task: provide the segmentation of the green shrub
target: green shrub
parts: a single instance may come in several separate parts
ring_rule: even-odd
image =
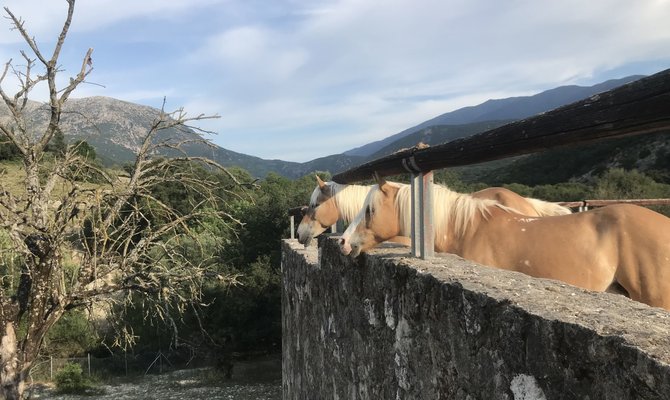
[[[669,193],[667,185],[663,185],[656,182],[651,178],[636,170],[629,171],[618,168],[608,170],[597,179],[594,191],[595,198],[604,199],[630,199],[661,198],[666,197]]]
[[[92,381],[83,375],[82,369],[80,365],[76,363],[67,363],[63,368],[59,370],[55,377],[56,388],[59,393],[72,393],[83,394],[94,388]]]

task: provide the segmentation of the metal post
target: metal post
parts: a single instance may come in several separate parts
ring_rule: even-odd
[[[294,220],[295,220],[293,215],[291,215],[290,218],[290,237],[291,239],[295,239],[295,233]]]
[[[345,225],[344,220],[340,219],[336,222],[336,232],[339,233],[343,233],[345,230]]]
[[[433,171],[429,171],[421,174],[421,241],[422,246],[421,255],[422,260],[434,257],[434,239],[433,216]]]
[[[50,356],[50,379],[53,380],[53,356]]]
[[[88,358],[88,374],[90,378],[91,375],[91,358],[90,353],[87,354]]]
[[[410,234],[411,238],[411,254],[413,257],[417,257],[421,256],[420,235],[421,229],[419,219],[420,211],[419,209],[420,203],[419,195],[420,191],[418,188],[421,178],[419,174],[412,173],[410,178],[411,198],[411,230]]]
[[[424,259],[434,257],[433,204],[433,172],[431,171],[425,173],[411,174],[411,252],[412,256]]]

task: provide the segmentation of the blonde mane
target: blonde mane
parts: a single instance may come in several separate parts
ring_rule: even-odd
[[[553,202],[545,201],[533,198],[526,197],[526,199],[536,211],[539,216],[567,215],[572,213],[571,209]]]
[[[365,198],[371,187],[372,186],[352,185],[340,184],[333,181],[325,182],[330,189],[331,195],[340,214],[340,218],[348,223],[352,221],[363,206]],[[319,205],[318,200],[321,190],[317,185],[310,198],[310,207],[316,207]]]
[[[501,204],[494,200],[475,198],[468,194],[454,192],[446,187],[433,184],[433,217],[435,236],[442,237],[448,234],[449,230],[453,230],[452,235],[459,237],[463,235],[475,216],[480,215],[487,219],[490,215],[489,207],[495,206],[509,212],[514,210]],[[399,218],[400,236],[410,236],[411,230],[411,185],[393,183],[392,185],[399,188],[395,201],[395,207]],[[373,190],[375,194],[370,199],[373,208],[378,204],[379,192],[378,187]]]

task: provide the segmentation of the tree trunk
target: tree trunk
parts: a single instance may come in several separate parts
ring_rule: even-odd
[[[19,400],[23,398],[24,386],[25,385],[20,366],[15,329],[13,322],[7,322],[4,331],[0,344],[0,380],[1,384],[0,393],[0,399],[13,400]]]

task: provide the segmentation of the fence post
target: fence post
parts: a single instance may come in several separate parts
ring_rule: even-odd
[[[410,200],[411,210],[411,228],[410,232],[411,244],[411,254],[414,258],[420,256],[419,232],[421,230],[418,216],[420,212],[418,210],[420,202],[418,195],[419,192],[417,188],[420,177],[418,174],[412,173],[410,176],[411,202]]]
[[[89,378],[91,375],[91,357],[90,353],[87,354],[88,368],[88,372]]]
[[[411,250],[412,256],[424,259],[430,258],[434,256],[433,204],[433,171],[418,173],[411,173]]]
[[[295,239],[295,234],[294,219],[295,219],[293,215],[291,215],[290,218],[290,237],[291,239]]]
[[[422,258],[426,259],[434,257],[434,238],[435,240],[433,222],[433,203],[434,199],[433,192],[433,171],[429,171],[422,174],[422,194],[421,198],[422,202],[422,212],[421,216],[422,220],[422,242],[423,246],[422,253]]]
[[[50,356],[50,380],[54,381],[53,380],[53,356]]]

